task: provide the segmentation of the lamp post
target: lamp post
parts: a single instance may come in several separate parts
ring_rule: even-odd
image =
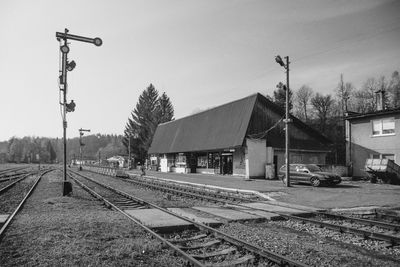
[[[70,50],[67,40],[72,40],[91,43],[97,46],[102,46],[102,41],[99,37],[94,38],[90,38],[76,35],[68,34],[69,30],[66,28],[64,32],[56,32],[56,37],[60,44],[60,50],[62,54],[61,63],[61,68],[59,78],[59,88],[63,93],[63,101],[59,103],[62,107],[63,133],[63,156],[64,160],[63,169],[63,174],[64,178],[63,185],[63,196],[67,195],[72,191],[72,187],[70,183],[66,181],[67,173],[67,157],[66,153],[67,149],[66,132],[67,126],[66,113],[75,111],[75,104],[73,100],[69,103],[67,103],[67,71],[71,71],[75,68],[76,64],[74,61],[68,62],[68,54]]]
[[[290,171],[289,173],[290,167],[290,157],[289,152],[290,142],[289,129],[289,125],[291,121],[289,117],[289,62],[290,64],[288,55],[285,57],[286,61],[286,65],[283,61],[282,59],[279,55],[275,57],[276,62],[286,69],[287,78],[286,85],[286,94],[285,111],[286,115],[284,116],[286,117],[284,121],[285,121],[285,157],[286,171],[285,169],[286,185],[288,187],[290,187]]]
[[[80,137],[79,141],[80,145],[79,147],[80,151],[80,165],[79,169],[81,172],[82,168],[82,148],[85,144],[82,141],[82,137],[84,134],[84,132],[90,132],[90,129],[84,129],[80,128],[79,131]]]

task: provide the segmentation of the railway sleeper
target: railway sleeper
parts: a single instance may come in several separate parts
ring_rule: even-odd
[[[179,239],[167,239],[167,241],[174,243],[180,243],[196,240],[202,239],[208,236],[205,234],[200,234],[192,237]]]
[[[222,250],[209,253],[199,254],[200,255],[194,254],[188,254],[192,257],[198,259],[204,259],[202,260],[209,258],[219,256],[227,255],[237,251],[238,250],[234,247],[230,247]]]
[[[182,246],[178,245],[177,247],[183,250],[191,250],[200,249],[213,246],[220,243],[222,241],[218,240],[214,240],[210,241],[206,243],[196,245],[188,247],[186,246]]]
[[[255,257],[249,254],[250,255],[246,255],[234,260],[221,262],[222,263],[215,263],[205,264],[205,266],[210,267],[227,267],[240,265],[252,263],[255,258]]]

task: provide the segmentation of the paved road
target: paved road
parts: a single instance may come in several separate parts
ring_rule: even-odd
[[[320,187],[316,188],[309,185],[302,185],[296,184],[289,188],[285,187],[281,181],[275,180],[247,180],[242,177],[215,175],[162,173],[151,171],[146,171],[146,175],[168,179],[187,182],[248,190],[254,190],[265,193],[277,200],[296,204],[316,207],[321,208],[344,208],[377,206],[382,207],[400,207],[400,186],[384,184],[374,184],[364,181],[344,181],[340,184],[334,187]],[[141,171],[132,170],[130,174],[139,174]]]

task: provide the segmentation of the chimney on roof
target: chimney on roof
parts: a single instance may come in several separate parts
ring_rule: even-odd
[[[386,109],[385,104],[384,97],[385,99],[385,91],[383,88],[375,92],[376,96],[376,103],[377,111],[380,111]]]

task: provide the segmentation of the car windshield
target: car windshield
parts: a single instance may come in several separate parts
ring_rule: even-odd
[[[307,169],[312,172],[321,172],[322,170],[321,168],[316,165],[306,165]]]

